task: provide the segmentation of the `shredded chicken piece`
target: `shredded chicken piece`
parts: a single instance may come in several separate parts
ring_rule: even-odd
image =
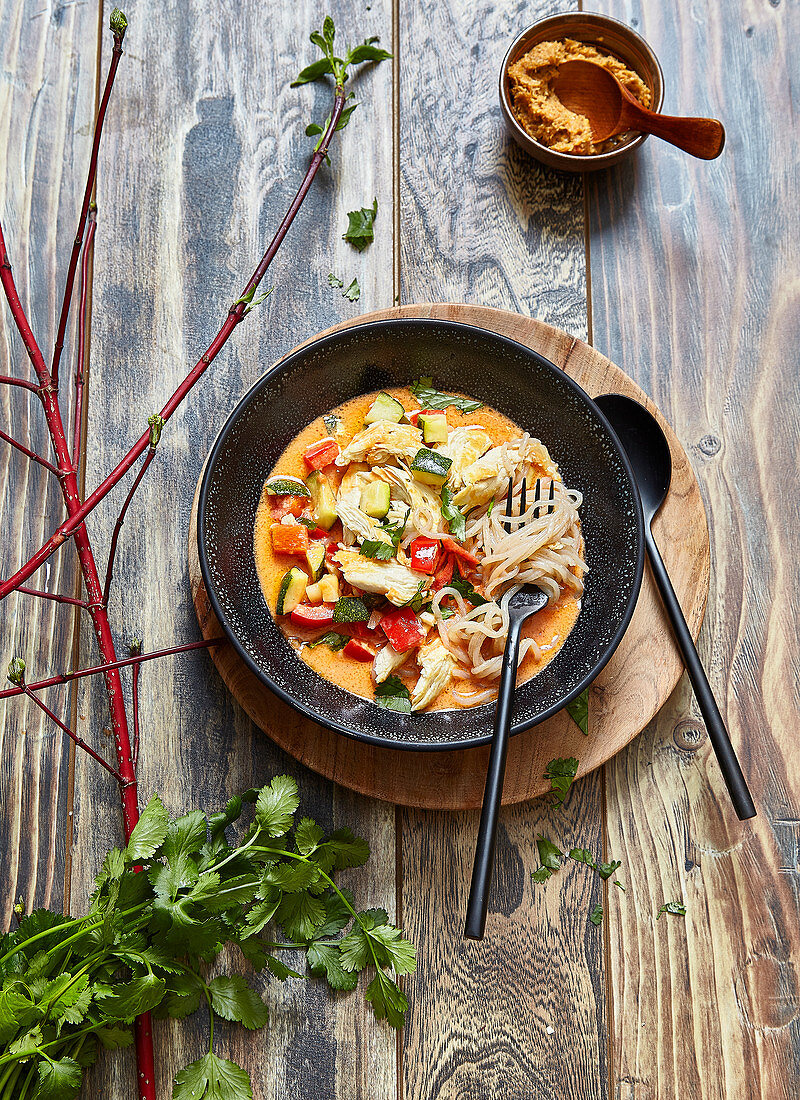
[[[397,458],[404,458],[411,462],[423,445],[421,430],[411,425],[396,424],[386,421],[378,421],[355,435],[349,444],[342,452],[341,459],[350,462],[359,462],[366,461],[371,465],[381,465]]]
[[[384,595],[397,606],[401,606],[413,600],[417,593],[423,590],[430,578],[392,560],[383,561],[368,558],[355,551],[349,550],[340,550],[334,557],[335,562],[340,566],[347,582],[362,591]]]
[[[441,640],[437,638],[422,646],[418,652],[418,660],[421,668],[421,672],[411,696],[412,711],[423,710],[449,685],[454,665],[453,659]]]

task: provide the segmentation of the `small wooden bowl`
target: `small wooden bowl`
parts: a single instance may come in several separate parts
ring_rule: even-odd
[[[629,155],[646,140],[647,134],[637,134],[608,152],[591,155],[576,155],[556,151],[537,141],[525,130],[513,112],[511,90],[508,74],[509,67],[537,44],[544,41],[557,41],[569,38],[595,46],[602,52],[615,56],[641,77],[650,90],[652,110],[660,112],[663,102],[663,74],[658,59],[643,38],[623,23],[604,15],[580,12],[568,12],[540,20],[519,35],[510,46],[502,64],[499,83],[500,104],[505,124],[510,135],[527,153],[551,167],[570,172],[594,171],[615,164]]]

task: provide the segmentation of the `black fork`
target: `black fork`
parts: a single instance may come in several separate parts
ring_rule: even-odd
[[[465,926],[465,938],[482,939],[484,934],[495,852],[497,823],[501,802],[512,713],[522,624],[549,602],[546,594],[535,585],[526,584],[509,601],[509,629],[504,653],[496,707],[495,721],[476,848]],[[513,482],[509,479],[505,516],[513,516]],[[523,479],[520,497],[520,516],[526,511],[526,480]],[[537,479],[534,498],[535,505],[541,500],[541,481]],[[549,502],[554,500],[554,483],[551,479]],[[512,525],[504,523],[505,530],[510,533]],[[533,515],[541,514],[541,508],[534,508]],[[548,503],[548,515],[553,509],[552,504]]]

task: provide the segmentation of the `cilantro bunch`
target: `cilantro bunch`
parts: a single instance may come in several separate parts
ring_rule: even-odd
[[[281,961],[276,952],[304,952],[308,975],[324,978],[333,990],[354,990],[361,970],[373,972],[365,993],[377,1017],[401,1028],[408,1002],[392,977],[414,971],[416,950],[380,909],[357,910],[351,893],[335,884],[334,872],[366,863],[369,845],[346,828],[328,834],[310,818],[293,821],[300,801],[295,781],[279,775],[269,785],[230,800],[224,810],[207,818],[199,810],[171,820],[157,794],[150,799],[125,849],[112,848],[98,873],[88,915],[74,919],[43,909],[33,912],[0,940],[0,1100],[69,1100],[80,1091],[82,1071],[95,1060],[99,1046],[114,1049],[131,1044],[133,1018],[148,1010],[159,1016],[185,1017],[205,1003],[211,1019],[208,1054],[180,1071],[175,1080],[173,1100],[251,1100],[247,1072],[213,1052],[213,1024],[215,1015],[253,1029],[266,1025],[269,1010],[260,993],[241,976],[219,976],[206,981],[205,970],[227,943],[235,943],[256,970],[268,969],[278,980],[305,976]],[[249,802],[254,807],[253,820],[238,843],[229,841],[228,832]],[[278,926],[283,938],[270,934]]]

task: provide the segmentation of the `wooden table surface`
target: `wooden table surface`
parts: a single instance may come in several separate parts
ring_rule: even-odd
[[[143,670],[141,790],[159,789],[170,810],[217,807],[232,793],[287,770],[298,777],[305,808],[325,822],[350,825],[370,840],[374,858],[352,878],[363,894],[398,917],[419,948],[419,972],[405,983],[412,1008],[402,1038],[375,1022],[358,995],[331,997],[318,983],[271,984],[271,1024],[258,1034],[223,1028],[218,1048],[251,1069],[256,1097],[325,1100],[775,1100],[797,1096],[800,1073],[797,597],[800,290],[796,85],[800,8],[789,0],[728,0],[722,8],[689,0],[597,0],[591,5],[634,25],[653,44],[666,74],[666,112],[719,115],[728,127],[727,149],[715,163],[697,162],[655,139],[617,169],[581,179],[539,168],[504,138],[496,95],[498,65],[511,38],[533,20],[569,4],[504,0],[336,0],[331,9],[343,38],[379,34],[398,59],[358,78],[359,106],[271,270],[273,299],[247,320],[170,426],[123,532],[111,619],[121,648],[138,632],[151,650],[198,637],[187,581],[186,542],[192,492],[206,452],[231,407],[268,364],[314,332],[363,311],[418,300],[478,302],[535,316],[594,343],[658,401],[694,462],[709,513],[713,587],[700,646],[760,811],[751,823],[735,821],[686,679],[644,733],[605,767],[579,782],[562,812],[538,801],[503,811],[494,896],[486,941],[465,944],[461,932],[477,815],[398,810],[336,788],[282,755],[231,701],[205,653],[156,662]],[[322,87],[289,88],[325,9],[306,3],[129,0],[130,27],[100,164],[86,486],[95,486],[203,348],[281,217],[308,161],[304,124],[328,102]],[[50,345],[87,162],[98,83],[99,4],[48,0],[0,0],[0,206],[20,288],[43,345]],[[103,853],[121,834],[117,793],[91,759],[77,757],[38,712],[16,700],[2,712],[0,752],[0,902],[6,924],[14,901],[80,910]],[[19,594],[2,605],[2,662],[19,653],[36,675],[95,660],[94,639],[70,608]],[[60,497],[43,472],[4,446],[0,454],[3,577],[39,545],[61,517]],[[537,832],[620,859],[625,892],[607,889],[601,929],[586,919],[603,892],[598,880],[573,867],[545,889],[531,885]],[[188,1022],[157,1026],[159,1096],[168,1096],[175,1069],[200,1054],[207,1021],[201,1013]],[[105,743],[102,687],[84,680],[47,698],[92,744]],[[84,1096],[135,1097],[133,1056],[108,1058],[93,1071]],[[2,414],[41,449],[46,442],[42,411],[26,393],[2,388]],[[375,243],[359,257],[342,239],[346,212],[378,198]],[[54,556],[38,578],[54,591],[71,592],[78,576],[71,547]],[[0,312],[0,360],[17,362],[22,352],[5,306]],[[91,524],[101,547],[119,507],[118,494],[104,502]],[[331,270],[363,287],[355,306],[327,286]],[[668,899],[686,903],[686,918],[654,916]],[[101,34],[104,72],[111,43]]]

